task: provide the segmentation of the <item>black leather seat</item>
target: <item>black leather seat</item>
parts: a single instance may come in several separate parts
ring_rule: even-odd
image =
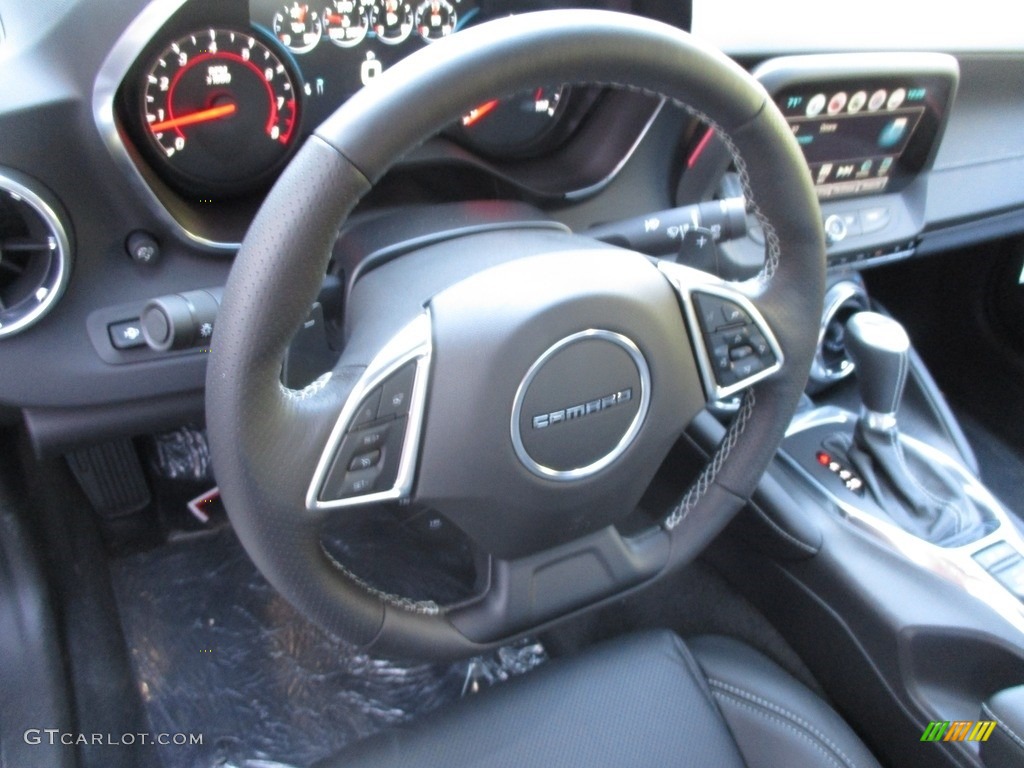
[[[579,656],[553,662],[528,675],[482,693],[409,728],[381,733],[320,764],[320,768],[376,768],[399,766],[517,768],[688,766],[775,768],[782,766],[827,766],[831,768],[877,768],[878,763],[841,717],[816,695],[768,659],[742,643],[726,638],[702,638],[687,644],[668,631],[636,635],[599,646]]]

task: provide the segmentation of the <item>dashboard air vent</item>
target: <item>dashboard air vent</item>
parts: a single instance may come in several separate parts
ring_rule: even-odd
[[[812,364],[808,386],[809,393],[817,392],[845,378],[853,372],[854,366],[845,348],[845,324],[857,312],[870,309],[870,303],[864,287],[858,282],[850,280],[843,280],[832,285],[826,293],[819,335],[818,349]]]
[[[67,234],[53,205],[45,199],[38,185],[20,174],[0,168],[0,337],[10,336],[29,327],[40,319],[53,307],[65,288],[70,270],[70,245]]]

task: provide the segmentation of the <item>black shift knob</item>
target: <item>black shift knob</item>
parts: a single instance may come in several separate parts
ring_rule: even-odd
[[[893,319],[877,313],[864,311],[852,315],[845,325],[845,346],[848,354],[855,366],[858,383],[868,420],[874,422],[871,426],[880,429],[891,429],[895,427],[895,414],[902,398],[908,369],[910,341],[902,325]]]

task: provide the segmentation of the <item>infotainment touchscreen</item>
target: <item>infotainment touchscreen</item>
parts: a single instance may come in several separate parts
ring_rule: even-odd
[[[815,184],[821,196],[883,191],[921,120],[927,91],[923,88],[906,89],[901,87],[889,91],[885,89],[827,92],[803,92],[786,95],[780,105],[809,164]]]
[[[950,78],[937,75],[908,75],[903,76],[842,78],[789,83],[774,93],[774,99],[788,122],[807,160],[819,199],[825,199],[896,191],[906,186],[922,169],[930,156],[944,118],[952,87]]]

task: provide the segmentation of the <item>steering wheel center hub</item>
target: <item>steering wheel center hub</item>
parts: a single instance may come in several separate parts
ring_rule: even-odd
[[[637,346],[628,337],[606,330],[591,329],[567,336],[546,350],[528,370],[516,393],[511,422],[512,441],[518,458],[534,474],[553,480],[572,481],[593,475],[613,463],[633,442],[641,429],[650,404],[650,372],[646,361]]]

